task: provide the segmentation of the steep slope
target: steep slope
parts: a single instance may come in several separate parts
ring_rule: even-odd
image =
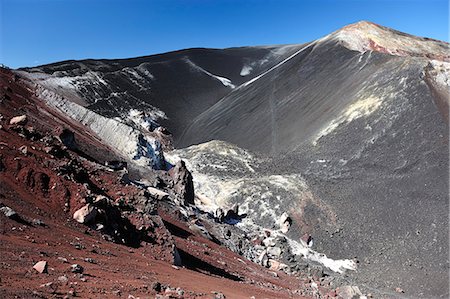
[[[419,88],[424,81],[425,68],[437,69],[446,78],[450,70],[448,44],[404,36],[382,27],[367,22],[347,27],[305,46],[263,74],[239,86],[213,106],[196,118],[182,136],[180,144],[184,146],[216,139],[228,141],[248,149],[274,154],[291,151],[305,142],[315,143],[323,136],[331,132],[338,126],[380,110],[380,115],[384,115],[389,106],[396,110],[398,103],[392,100],[417,96],[416,92],[433,103],[433,97],[431,88]],[[390,52],[403,54],[396,57]],[[427,57],[438,58],[442,60],[431,60]],[[377,36],[376,43],[370,36]],[[408,40],[403,41],[398,36]]]
[[[153,121],[157,121],[170,130],[175,135],[175,142],[187,125],[198,115],[213,105],[237,86],[259,74],[296,50],[298,45],[287,46],[233,48],[224,50],[214,49],[190,49],[163,54],[122,60],[98,60],[68,61],[27,69],[23,72],[34,81],[74,102],[106,117],[118,117],[125,119],[141,114]]]

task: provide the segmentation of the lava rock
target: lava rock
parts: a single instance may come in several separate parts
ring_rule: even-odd
[[[184,161],[180,160],[180,161],[176,163],[174,167],[169,170],[169,174],[173,181],[174,189],[176,193],[181,199],[184,205],[194,204],[194,188],[192,175],[187,168]]]
[[[162,286],[160,282],[156,281],[154,281],[151,286],[152,290],[153,290],[157,292],[161,292],[162,288]]]
[[[73,150],[77,150],[78,148],[78,147],[75,140],[75,136],[73,132],[71,130],[67,129],[63,129],[60,135],[58,136],[61,141],[61,143],[65,145],[68,149]]]

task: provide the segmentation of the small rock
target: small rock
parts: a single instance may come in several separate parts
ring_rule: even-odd
[[[10,218],[14,218],[18,216],[18,215],[14,210],[9,207],[5,206],[1,207],[0,206],[0,210],[6,217]]]
[[[95,264],[96,262],[94,259],[90,258],[85,258],[84,261],[90,263]]]
[[[307,233],[305,233],[301,238],[301,240],[305,242],[305,243],[308,247],[312,247],[313,243],[313,239],[311,235]]]
[[[214,215],[216,219],[216,221],[220,223],[224,222],[225,218],[225,214],[222,208],[219,208],[215,211]]]
[[[66,258],[62,257],[58,257],[57,259],[62,262],[64,263],[68,263],[68,260]]]
[[[268,267],[268,259],[269,261],[267,254],[267,253],[265,250],[261,252],[258,258],[258,261],[262,266],[267,267]]]
[[[53,286],[53,282],[50,282],[40,285],[41,288],[45,288],[43,287],[47,288],[51,288]]]
[[[20,115],[22,116],[17,116],[12,118],[9,123],[11,124],[9,125],[22,125],[26,124],[27,120],[27,116],[25,115]]]
[[[184,294],[184,290],[178,287],[176,290],[176,292],[179,296],[183,296]]]
[[[62,283],[66,283],[68,281],[68,277],[65,275],[61,276],[59,276],[57,280]]]
[[[97,209],[93,206],[90,204],[88,204],[78,210],[73,214],[73,219],[80,223],[84,223],[84,224],[88,223],[93,220],[94,220],[96,215],[97,215]]]
[[[96,206],[100,207],[104,207],[109,206],[107,205],[111,203],[111,200],[107,197],[103,195],[97,195],[95,199],[93,200],[93,204]]]
[[[266,249],[268,250],[267,251],[268,255],[275,257],[279,257],[281,255],[282,251],[280,247],[270,247]]]
[[[151,287],[154,291],[159,292],[161,291],[161,283],[157,281],[156,281],[152,283]]]
[[[34,225],[45,227],[47,226],[44,221],[43,221],[39,219],[34,219],[30,222]]]
[[[339,297],[343,299],[349,299],[358,298],[363,295],[357,286],[343,286],[336,289],[336,292]]]
[[[212,292],[215,294],[214,299],[226,299],[226,297],[223,293],[219,292]]]
[[[28,150],[27,146],[23,145],[17,149],[24,155],[27,155],[28,151]]]
[[[164,200],[168,199],[169,195],[168,193],[153,187],[147,187],[147,191],[151,194],[150,195],[158,200]]]
[[[269,260],[270,270],[275,271],[279,271],[288,268],[288,266],[287,265],[276,260],[270,259]]]
[[[82,273],[84,272],[84,268],[81,265],[77,264],[72,264],[70,268],[71,272],[74,273]]]
[[[278,222],[280,229],[282,233],[287,233],[292,223],[292,221],[288,214],[285,211],[281,216]]]
[[[38,272],[42,274],[43,273],[47,273],[47,262],[45,261],[40,261],[36,263],[33,267],[33,269],[34,269]]]

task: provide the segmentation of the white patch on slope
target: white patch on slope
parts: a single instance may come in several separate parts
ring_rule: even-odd
[[[199,71],[204,73],[221,82],[224,86],[234,89],[235,87],[234,83],[233,85],[230,79],[223,77],[218,76],[213,74],[197,65],[187,58],[185,58],[185,60],[190,66]]]
[[[434,76],[436,83],[437,83],[448,90],[449,90],[450,86],[450,63],[448,62],[444,62],[435,60],[431,60],[430,63],[431,65],[435,71],[434,74],[436,75]]]
[[[301,204],[303,200],[315,201],[306,183],[299,174],[281,175],[263,175],[255,177],[250,174],[255,171],[249,164],[262,162],[246,151],[224,142],[216,141],[206,143],[166,153],[166,159],[173,164],[182,158],[185,162],[187,167],[192,173],[197,200],[195,206],[206,212],[214,213],[219,207],[223,209],[231,208],[233,197],[240,197],[240,211],[249,215],[236,225],[245,231],[250,232],[261,231],[267,229],[256,223],[261,221],[261,218],[271,219],[271,223],[275,226],[280,217],[286,210],[286,205],[282,204],[280,196],[274,195],[275,189],[290,194]],[[278,230],[272,232],[274,236],[283,235],[288,241],[293,253],[303,256],[307,259],[317,262],[338,273],[342,273],[346,270],[356,270],[356,263],[351,260],[333,260],[324,255],[313,250],[301,241],[291,240]],[[274,199],[279,200],[278,204],[274,203]],[[218,169],[217,174],[213,169]],[[270,205],[268,199],[272,199]]]
[[[240,75],[241,76],[246,76],[250,74],[253,69],[253,67],[249,65],[244,65],[241,70]]]
[[[303,51],[309,47],[315,44],[315,42],[311,43],[312,44],[307,45],[294,53],[288,57],[269,69],[261,74],[250,80],[244,83],[237,88],[239,88],[247,86],[253,83],[262,77],[269,73],[275,69],[276,69],[285,63],[290,60]]]
[[[79,89],[83,84],[83,82],[88,82],[91,84],[101,85],[108,86],[107,82],[96,72],[92,71],[89,71],[84,74],[79,76],[70,77],[66,76],[64,77],[60,77],[49,75],[46,76],[44,75],[40,77],[36,77],[41,85],[45,87],[59,88]]]
[[[164,112],[156,108],[155,108],[151,110],[148,109],[144,111],[140,111],[136,109],[130,109],[128,114],[126,118],[128,120],[135,124],[138,128],[142,128],[146,130],[151,131],[155,126],[159,126],[157,124],[157,120],[160,119],[167,119],[167,117]]]
[[[331,121],[328,125],[321,129],[319,133],[316,136],[313,141],[313,145],[317,145],[318,140],[324,136],[329,134],[342,124],[350,122],[361,117],[370,115],[380,107],[382,103],[382,99],[375,96],[371,96],[364,99],[356,101],[349,106],[343,111],[341,115]]]
[[[42,99],[50,106],[58,110],[67,116],[88,127],[106,144],[114,149],[130,161],[138,165],[158,169],[164,168],[165,162],[160,142],[155,138],[143,134],[139,131],[121,122],[114,119],[104,117],[77,104],[68,100],[61,96],[37,84],[37,96]]]
[[[349,259],[345,259],[335,260],[328,258],[325,254],[319,253],[311,249],[300,242],[286,238],[288,241],[292,251],[292,253],[303,256],[306,259],[317,262],[321,264],[335,272],[339,273],[343,273],[347,270],[355,271],[357,269],[357,265],[355,261]]]

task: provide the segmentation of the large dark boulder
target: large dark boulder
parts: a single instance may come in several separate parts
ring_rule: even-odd
[[[187,168],[184,161],[180,160],[180,161],[176,163],[174,167],[169,170],[169,174],[172,179],[174,191],[175,191],[182,204],[186,205],[190,204],[194,204],[194,187],[192,177],[192,175]]]

